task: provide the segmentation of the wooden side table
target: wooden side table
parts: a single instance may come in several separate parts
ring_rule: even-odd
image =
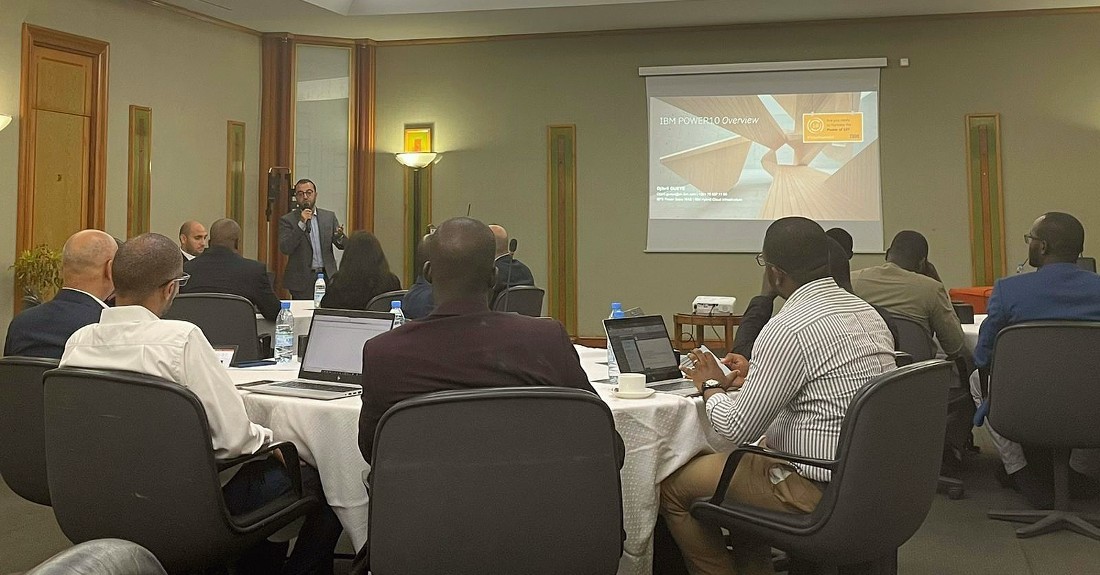
[[[686,352],[702,344],[705,339],[705,326],[720,326],[724,328],[724,338],[725,352],[732,350],[735,328],[741,323],[742,315],[713,315],[681,314],[674,314],[674,327],[673,344],[677,351]],[[684,325],[689,326],[695,326],[694,333],[694,339],[684,339]]]

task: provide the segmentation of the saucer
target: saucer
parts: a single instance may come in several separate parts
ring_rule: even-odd
[[[611,393],[616,397],[624,399],[641,399],[650,397],[655,393],[655,389],[647,389],[637,392],[627,392],[619,391],[618,388],[614,388]]]

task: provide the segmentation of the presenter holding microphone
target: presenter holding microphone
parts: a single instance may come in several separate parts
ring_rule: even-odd
[[[344,231],[333,212],[316,207],[317,199],[317,187],[310,179],[301,179],[295,185],[295,197],[298,207],[281,217],[279,221],[279,250],[288,257],[282,283],[295,300],[311,300],[317,274],[323,274],[326,281],[338,270],[332,247],[343,250],[345,236]]]

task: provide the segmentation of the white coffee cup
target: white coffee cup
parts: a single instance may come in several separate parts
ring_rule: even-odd
[[[640,393],[645,391],[646,377],[644,374],[630,373],[620,373],[618,377],[618,391],[622,393]]]

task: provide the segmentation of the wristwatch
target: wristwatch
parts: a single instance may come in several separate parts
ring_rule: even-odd
[[[701,391],[702,392],[713,389],[718,390],[725,391],[720,382],[714,379],[709,379],[704,382]]]

